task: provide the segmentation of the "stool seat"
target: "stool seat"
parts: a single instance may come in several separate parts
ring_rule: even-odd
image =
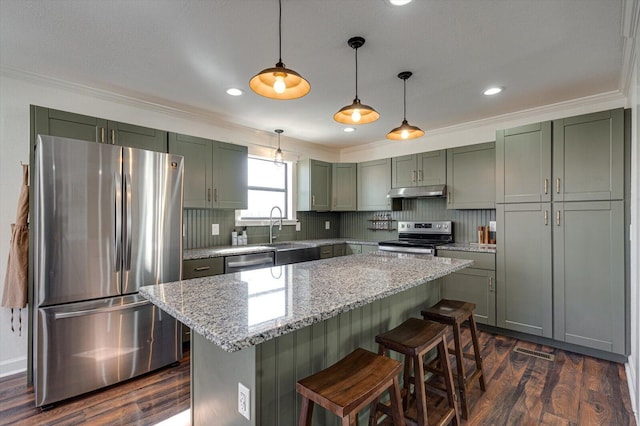
[[[344,424],[353,424],[357,419],[357,413],[364,407],[380,397],[386,390],[390,390],[392,404],[395,408],[394,416],[394,424],[403,425],[400,407],[400,393],[398,381],[398,376],[402,369],[402,363],[376,354],[361,348],[360,347],[333,365],[319,372],[305,378],[297,382],[296,389],[303,399],[299,422],[300,425],[311,425],[311,418],[314,403],[319,405],[342,418]]]
[[[468,392],[471,385],[476,379],[478,380],[482,391],[486,391],[486,387],[482,362],[477,334],[477,329],[474,316],[475,304],[470,302],[446,299],[442,299],[436,304],[429,308],[422,311],[421,313],[424,319],[438,322],[452,326],[453,330],[454,344],[454,350],[448,348],[448,352],[456,356],[456,377],[461,398],[461,414],[464,419],[469,419],[469,409]],[[468,320],[473,349],[473,354],[463,352],[461,341],[461,324]],[[464,359],[466,358],[475,361],[475,370],[468,372],[464,366]],[[431,371],[431,366],[428,366],[426,370]]]
[[[414,318],[410,318],[393,329],[376,336],[375,340],[379,345],[379,353],[386,356],[390,350],[404,355],[403,392],[403,408],[407,410],[412,396],[411,389],[413,383],[417,410],[417,420],[404,416],[407,423],[422,426],[428,424],[426,392],[428,390],[444,397],[448,403],[448,407],[437,424],[441,425],[449,423],[458,424],[458,411],[453,380],[449,364],[447,352],[446,333],[447,327],[441,323]],[[442,367],[431,372],[442,377],[445,385],[444,391],[426,384],[425,379],[424,358],[431,350],[437,348],[438,360],[442,363]],[[377,418],[372,414],[370,418],[370,425],[377,425]],[[386,413],[388,409],[382,404],[378,404],[378,410]]]

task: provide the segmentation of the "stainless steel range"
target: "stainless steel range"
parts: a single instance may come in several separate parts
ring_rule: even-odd
[[[454,242],[453,231],[454,226],[452,221],[424,221],[420,222],[398,222],[399,238],[400,239],[380,242],[378,246],[379,250],[406,253],[412,253],[430,255],[435,255],[437,246]]]

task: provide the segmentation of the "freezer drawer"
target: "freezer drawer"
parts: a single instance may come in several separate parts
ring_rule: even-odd
[[[36,406],[49,404],[122,381],[172,363],[182,358],[182,345],[179,323],[172,317],[151,304],[139,295],[126,296],[37,309],[37,339],[34,349],[41,355],[34,357],[37,361],[34,374]]]

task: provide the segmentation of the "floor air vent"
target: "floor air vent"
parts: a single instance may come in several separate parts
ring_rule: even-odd
[[[555,357],[553,354],[551,354],[539,351],[523,348],[519,346],[515,346],[513,350],[515,352],[542,359],[549,361],[554,361]]]

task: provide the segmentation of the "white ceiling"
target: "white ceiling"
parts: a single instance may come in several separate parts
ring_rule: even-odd
[[[278,0],[0,0],[0,66],[36,73],[171,106],[215,115],[224,120],[268,132],[281,127],[289,137],[338,148],[383,140],[388,131],[402,122],[402,82],[396,75],[406,69],[414,73],[407,83],[407,118],[410,124],[429,130],[544,105],[620,89],[623,70],[623,0],[416,0],[404,7],[392,6],[385,0],[283,0],[283,62],[311,82],[311,91],[305,98],[289,101],[270,100],[256,95],[248,87],[249,78],[261,70],[274,65],[278,59]],[[358,51],[360,100],[381,112],[378,122],[358,127],[356,133],[346,134],[331,117],[339,108],[352,102],[355,92],[354,52],[346,41],[357,34],[367,41]],[[481,92],[490,85],[505,86],[504,93],[495,97],[484,97]],[[245,95],[233,98],[224,92],[229,87],[241,87]]]

